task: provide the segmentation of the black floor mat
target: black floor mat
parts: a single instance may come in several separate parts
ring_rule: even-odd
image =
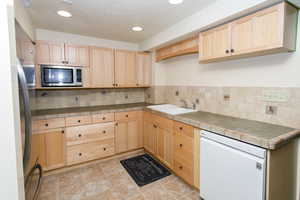
[[[139,156],[120,161],[123,166],[134,180],[139,187],[143,186],[170,175],[172,174],[163,166],[162,165],[147,154],[145,154]]]

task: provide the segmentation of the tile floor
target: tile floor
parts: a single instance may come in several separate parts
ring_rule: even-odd
[[[174,175],[172,175],[160,180],[142,187],[137,186],[122,166],[119,161],[128,157],[129,156],[93,164],[66,172],[45,177],[41,191],[39,200],[198,200],[199,198],[196,191]]]

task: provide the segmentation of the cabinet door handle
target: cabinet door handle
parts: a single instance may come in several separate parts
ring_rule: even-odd
[[[103,148],[104,151],[106,151],[106,148]]]
[[[106,120],[105,116],[104,118],[103,116],[102,120]]]
[[[79,133],[78,137],[82,137],[81,133],[80,135]]]
[[[63,130],[60,132],[63,134],[66,132]]]
[[[183,144],[178,145],[180,146],[181,149],[183,146]]]
[[[104,134],[107,132],[104,130],[103,133]]]
[[[183,168],[183,166],[180,166],[179,169],[182,170]]]
[[[77,154],[80,156],[82,156],[82,153]]]
[[[81,123],[81,120],[78,120],[78,123]]]
[[[178,128],[181,130],[183,130],[183,127]]]
[[[129,116],[127,113],[126,117],[128,118]]]
[[[50,125],[47,123],[44,125],[47,127]]]

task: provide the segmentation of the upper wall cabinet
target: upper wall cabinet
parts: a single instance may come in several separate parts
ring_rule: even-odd
[[[291,5],[285,2],[284,2],[263,10],[262,10],[250,15],[213,29],[200,33],[199,42],[199,58],[200,62],[205,63],[246,57],[257,56],[274,53],[295,51],[296,47],[296,40],[297,26],[298,10]]]
[[[114,50],[109,48],[105,48],[91,47],[90,50],[90,81],[91,87],[103,87],[105,88],[110,87],[114,87],[115,85],[114,70]]]
[[[116,50],[115,53],[115,86],[120,87],[137,87],[138,85],[137,78],[136,59],[136,52],[132,51],[122,50]]]
[[[198,37],[193,37],[182,41],[157,50],[156,53],[156,61],[158,62],[162,60],[168,59],[174,57],[184,55],[196,53],[198,53]]]
[[[136,63],[137,81],[137,86],[142,87],[146,87],[151,85],[152,79],[152,57],[150,53],[138,52],[136,55],[136,59],[137,59]]]
[[[72,45],[61,43],[57,43],[45,41],[37,41],[37,64],[61,65],[78,66],[89,66],[89,48],[86,46]]]
[[[26,40],[18,39],[17,37],[16,43],[17,53],[18,57],[20,60],[22,64],[27,65],[33,65],[35,60],[35,46],[33,42]]]

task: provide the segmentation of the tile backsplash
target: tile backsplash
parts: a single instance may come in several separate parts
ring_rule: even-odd
[[[145,89],[141,88],[135,88],[133,89],[103,89],[81,90],[54,90],[32,91],[31,94],[31,106],[33,110],[42,109],[53,109],[69,107],[76,107],[93,106],[104,105],[119,104],[134,103],[145,102]]]
[[[145,91],[145,98],[147,103],[168,103],[183,106],[182,99],[185,99],[191,108],[194,103],[197,110],[225,115],[247,119],[255,120],[292,127],[296,128],[300,128],[300,88],[274,88],[252,87],[213,87],[191,86],[156,86],[150,88]],[[266,96],[266,94],[275,94],[275,96]]]

